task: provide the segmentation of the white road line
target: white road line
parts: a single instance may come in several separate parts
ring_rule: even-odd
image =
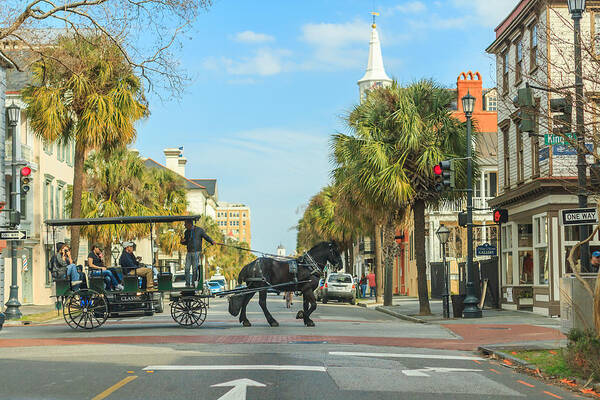
[[[322,366],[283,365],[152,365],[144,368],[144,370],[163,371],[184,371],[207,370],[258,370],[303,371],[326,372],[326,368]]]
[[[421,354],[410,354],[388,353],[372,353],[350,352],[329,352],[330,355],[347,356],[372,357],[381,357],[404,358],[427,359],[459,360],[484,360],[483,358],[471,356],[459,356],[443,355]]]

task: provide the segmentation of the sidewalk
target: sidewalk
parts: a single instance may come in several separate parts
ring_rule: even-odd
[[[48,305],[22,305],[19,309],[23,316],[20,320],[6,320],[3,326],[14,326],[27,325],[33,323],[47,322],[53,320],[62,318],[62,311],[57,311],[54,303]]]

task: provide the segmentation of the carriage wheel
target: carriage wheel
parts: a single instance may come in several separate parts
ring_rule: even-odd
[[[201,326],[206,319],[207,309],[205,302],[200,298],[192,296],[187,297],[181,297],[171,303],[171,316],[178,324],[187,328],[192,328]]]
[[[65,320],[70,327],[74,329],[89,330],[100,327],[105,322],[109,315],[108,308],[108,303],[103,295],[93,290],[87,289],[81,289],[68,296],[64,302],[63,309],[63,315]]]

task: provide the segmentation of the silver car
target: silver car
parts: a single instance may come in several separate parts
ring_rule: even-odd
[[[322,303],[325,304],[330,300],[336,299],[342,301],[349,301],[353,306],[356,302],[356,285],[351,275],[342,273],[332,273],[326,278],[322,291]]]

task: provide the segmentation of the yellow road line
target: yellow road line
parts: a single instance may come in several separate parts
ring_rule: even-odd
[[[104,399],[114,392],[128,383],[136,379],[139,376],[128,376],[120,381],[114,385],[105,390],[93,398],[91,399],[94,400],[100,400]]]

